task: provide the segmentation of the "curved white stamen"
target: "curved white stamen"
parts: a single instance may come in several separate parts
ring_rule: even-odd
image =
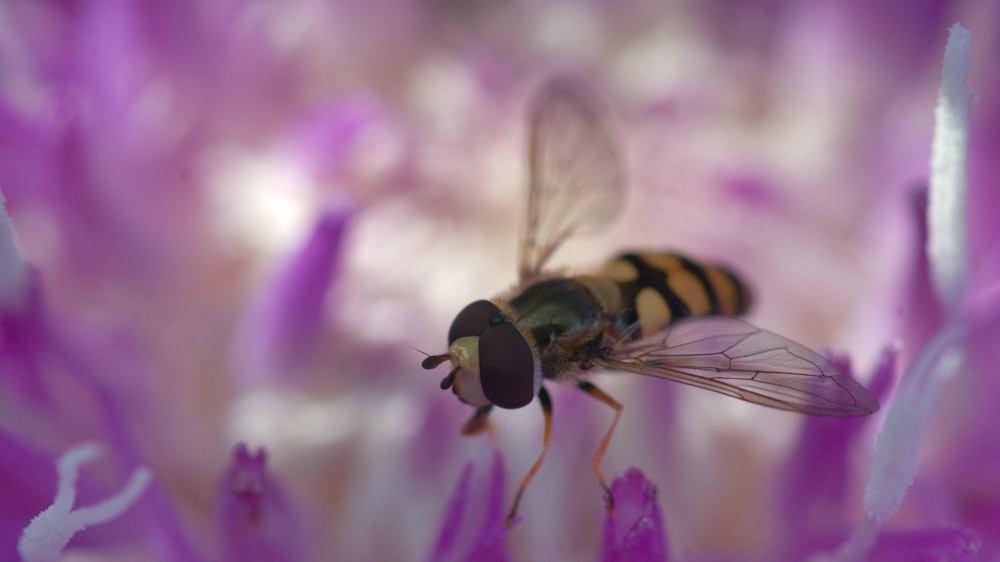
[[[972,92],[966,85],[970,65],[971,33],[958,23],[951,28],[944,55],[942,78],[935,114],[935,123],[932,152],[928,211],[928,232],[927,249],[935,293],[952,317],[957,313],[960,300],[963,296],[968,275],[968,235],[966,225],[966,214],[968,183],[969,108]]]
[[[909,372],[900,385],[877,439],[872,471],[864,492],[864,505],[867,515],[880,524],[896,513],[917,473],[919,448],[925,428],[941,385],[957,370],[962,360],[962,351],[959,345],[965,332],[959,325],[949,325],[939,332],[918,357]]]
[[[153,474],[147,467],[139,467],[133,472],[127,485],[117,494],[98,504],[71,511],[76,494],[75,485],[81,466],[95,459],[100,452],[100,446],[94,443],[85,443],[69,450],[61,456],[57,463],[58,487],[53,504],[38,515],[24,528],[18,542],[18,552],[24,562],[50,562],[58,560],[69,541],[76,533],[91,525],[106,522],[119,516],[134,503],[150,483]]]
[[[66,451],[57,462],[58,483],[56,496],[52,506],[45,511],[57,510],[67,514],[72,508],[76,494],[75,484],[78,476],[79,467],[97,458],[101,451],[100,445],[93,443],[86,443]]]
[[[882,525],[897,512],[917,474],[919,450],[925,429],[941,386],[960,368],[964,360],[962,344],[966,330],[965,321],[959,316],[960,302],[964,296],[968,274],[968,239],[966,227],[967,183],[968,178],[967,165],[970,91],[965,85],[969,69],[971,32],[956,23],[951,29],[945,52],[938,104],[936,109],[928,215],[928,233],[927,250],[935,292],[950,316],[948,322],[923,349],[904,376],[878,436],[872,469],[864,494],[864,507],[867,518],[841,546],[833,560],[864,560],[878,537]]]
[[[961,341],[965,331],[962,321],[957,317],[959,302],[964,293],[967,270],[967,240],[965,224],[967,186],[968,108],[970,94],[964,83],[968,73],[969,64],[970,32],[956,23],[952,28],[945,52],[933,147],[932,176],[928,209],[929,236],[927,249],[938,297],[949,312],[950,321],[921,352],[903,380],[879,434],[873,468],[865,493],[865,510],[869,517],[880,523],[895,514],[916,474],[919,447],[926,424],[941,384],[957,370],[962,361]]]
[[[140,467],[134,470],[125,487],[117,494],[95,505],[78,509],[69,513],[66,520],[79,530],[94,524],[109,521],[118,517],[123,513],[136,501],[152,480],[152,471],[146,467]]]

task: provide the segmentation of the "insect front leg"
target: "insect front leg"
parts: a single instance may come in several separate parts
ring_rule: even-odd
[[[593,468],[596,474],[600,484],[605,493],[608,500],[607,505],[607,510],[610,511],[614,509],[614,499],[602,473],[600,466],[604,455],[609,445],[611,437],[615,429],[623,410],[623,406],[597,387],[590,383],[582,380],[578,385],[581,390],[594,397],[615,409],[615,416],[609,428],[603,438],[592,461]]]
[[[478,434],[490,428],[488,416],[494,405],[491,404],[477,409],[474,414],[463,426],[461,430],[461,435],[468,436]]]
[[[512,527],[516,515],[517,509],[526,487],[541,465],[550,445],[552,420],[552,403],[549,395],[544,386],[539,389],[538,398],[543,412],[544,420],[543,441],[542,450],[534,463],[522,479],[517,491],[510,511],[505,521],[507,528]]]

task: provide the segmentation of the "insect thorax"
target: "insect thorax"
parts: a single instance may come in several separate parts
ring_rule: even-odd
[[[558,378],[575,372],[580,363],[591,358],[601,345],[607,324],[613,313],[606,309],[601,297],[590,288],[584,278],[558,278],[544,280],[529,286],[508,302],[516,315],[515,321],[523,330],[527,330],[533,337],[542,362],[544,378]]]

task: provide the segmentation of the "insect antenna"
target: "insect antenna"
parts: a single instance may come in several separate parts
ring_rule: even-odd
[[[430,370],[435,368],[445,361],[451,359],[450,354],[432,355],[413,346],[408,346],[412,349],[425,356],[425,358],[421,364],[424,369]]]
[[[422,361],[421,365],[425,370],[430,370],[435,368],[446,361],[451,359],[451,354],[442,354],[440,355],[429,355]]]
[[[461,367],[456,367],[452,369],[446,377],[441,381],[440,386],[442,390],[446,389],[450,387],[454,384],[457,374]]]

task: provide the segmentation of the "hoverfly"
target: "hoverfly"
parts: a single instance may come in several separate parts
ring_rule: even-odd
[[[521,481],[506,521],[511,524],[524,490],[540,466],[551,441],[552,403],[542,381],[572,381],[583,391],[615,409],[615,415],[591,462],[612,510],[614,502],[599,466],[624,407],[582,376],[597,368],[624,371],[684,383],[769,407],[820,416],[861,416],[878,410],[877,400],[861,385],[821,355],[801,345],[734,317],[748,311],[751,297],[745,283],[723,266],[697,262],[677,253],[625,253],[611,260],[601,270],[589,275],[565,276],[542,269],[550,257],[570,236],[606,226],[621,205],[624,173],[611,132],[593,99],[569,79],[554,79],[544,86],[531,105],[529,128],[529,184],[526,225],[520,240],[519,281],[511,291],[491,299],[474,301],[458,313],[448,332],[448,353],[426,357],[421,366],[430,370],[449,360],[452,368],[440,385],[477,410],[461,430],[466,436],[486,430],[492,408],[514,409],[528,405],[537,395],[544,414],[543,449]]]

